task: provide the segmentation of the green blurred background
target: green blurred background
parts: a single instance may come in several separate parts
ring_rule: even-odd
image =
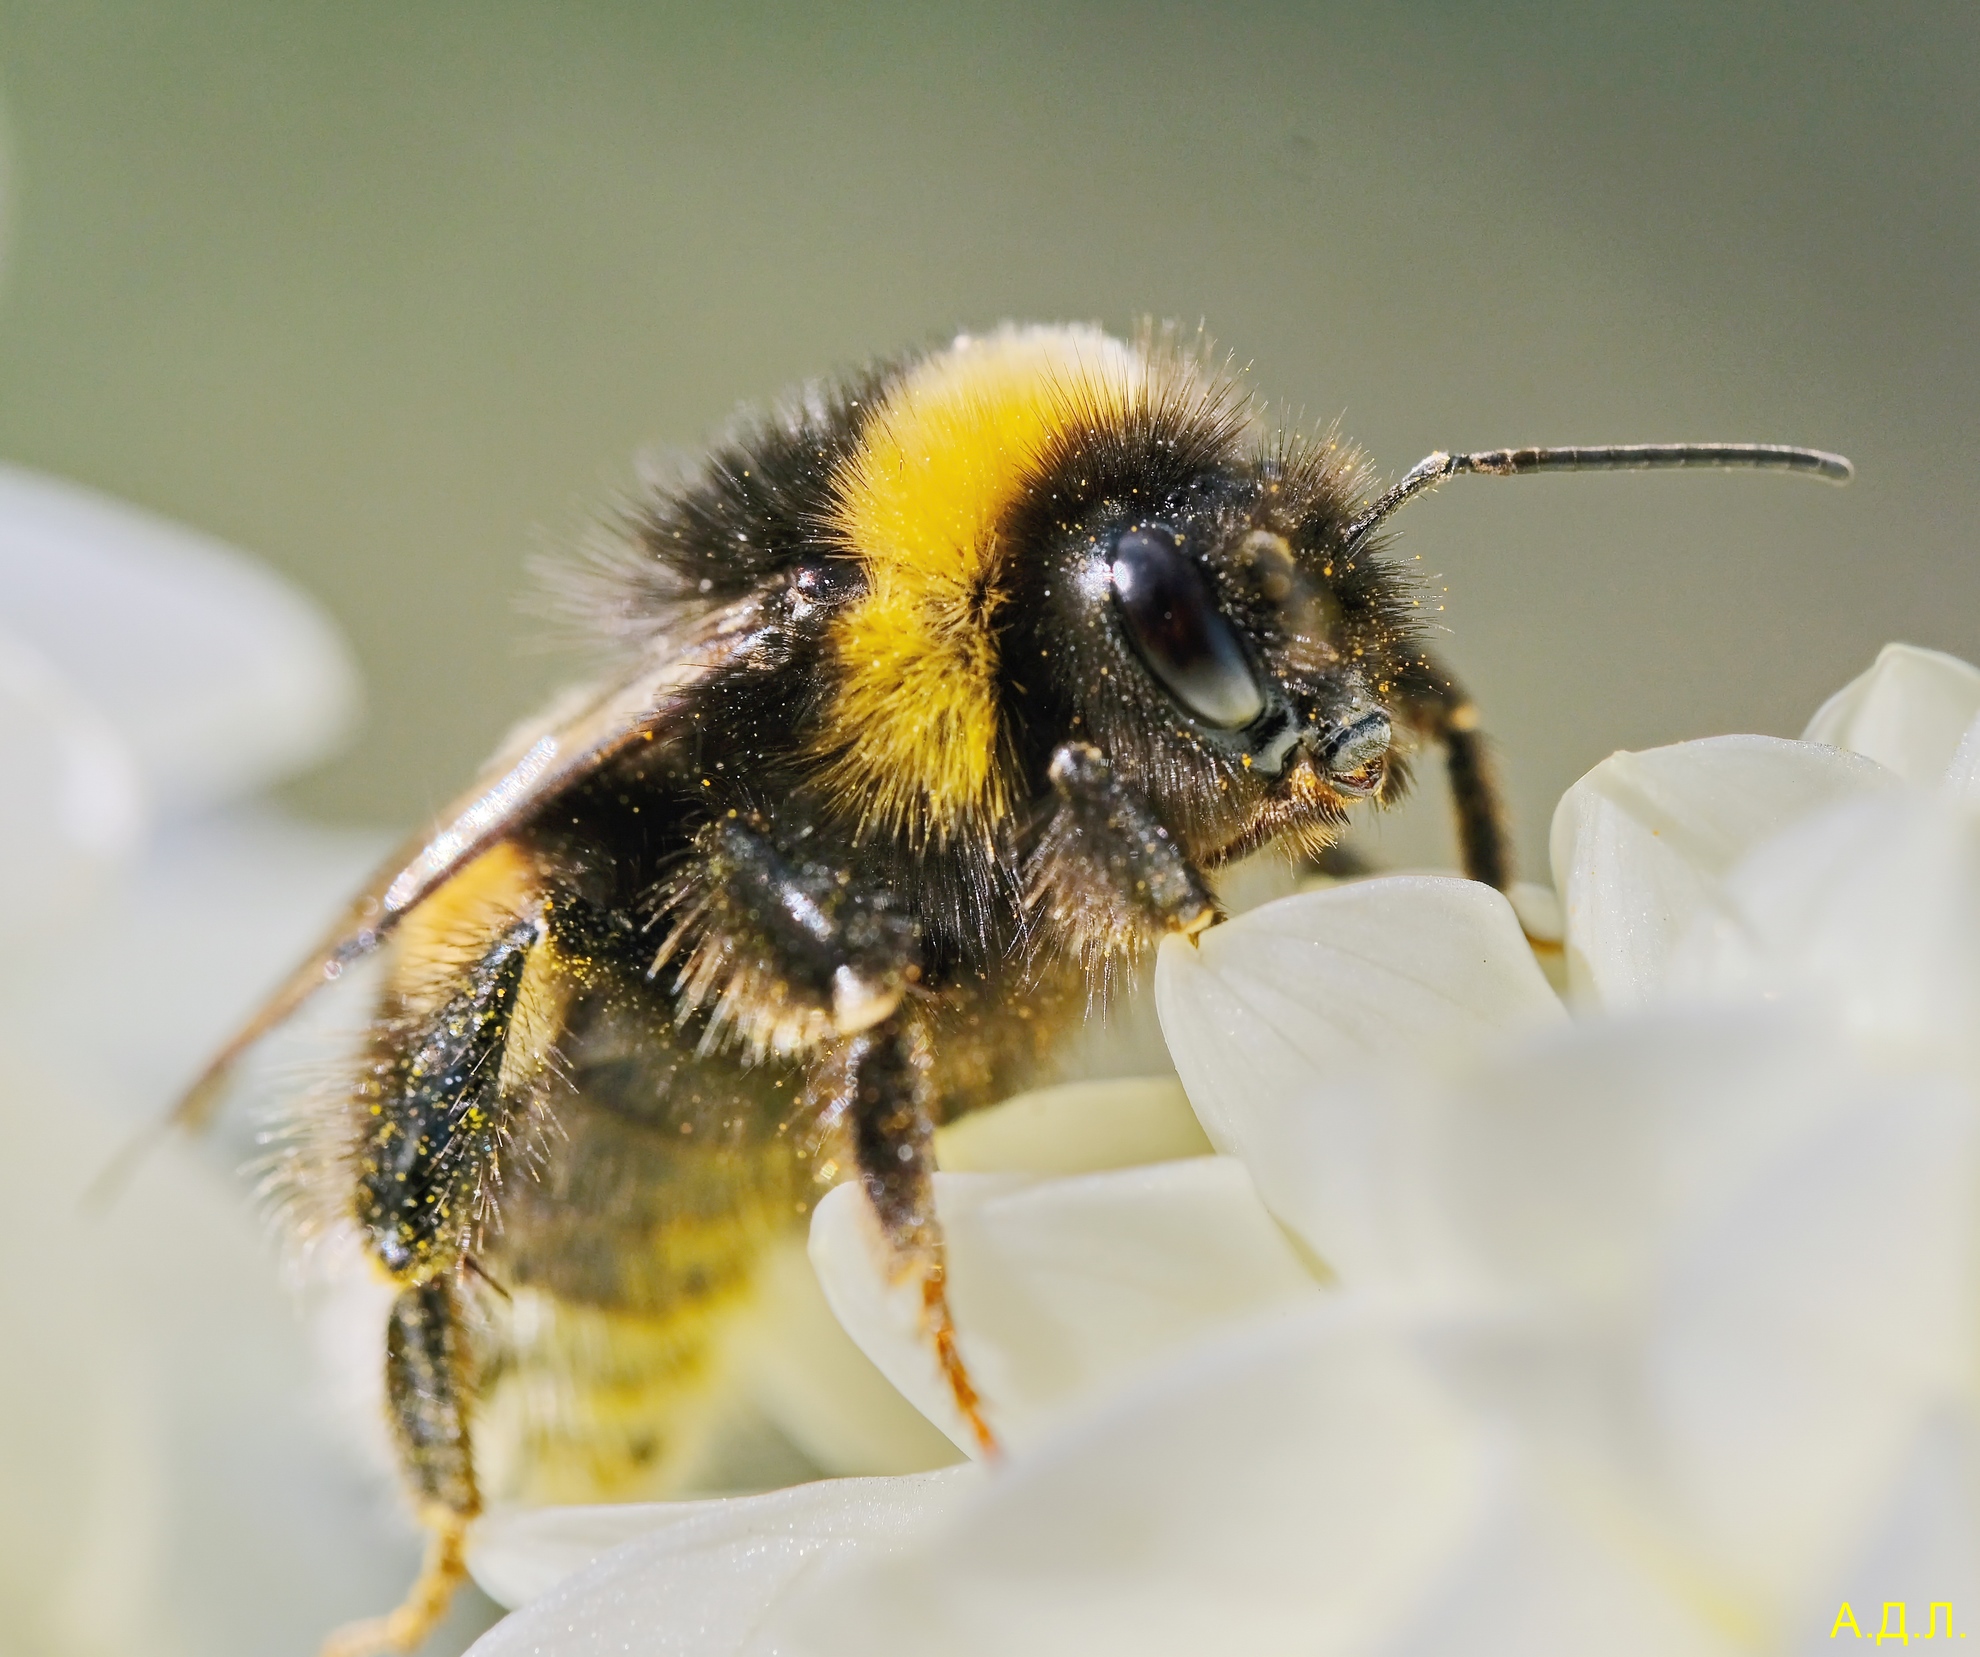
[[[1432,447],[1702,437],[1805,441],[1852,454],[1861,478],[1849,492],[1767,477],[1462,482],[1409,512],[1404,545],[1448,591],[1449,645],[1501,737],[1534,870],[1554,795],[1606,751],[1732,728],[1788,732],[1892,636],[1980,657],[1974,432],[1980,428],[1980,6],[1501,4],[708,8],[508,1],[331,5],[3,0],[0,63],[14,201],[0,304],[0,454],[97,485],[253,548],[321,598],[354,638],[370,683],[369,723],[347,757],[292,787],[293,802],[324,818],[400,825],[446,797],[505,726],[574,665],[533,647],[518,605],[530,551],[571,542],[644,446],[694,446],[741,401],[880,350],[1000,318],[1201,319],[1272,399],[1345,426],[1393,473]],[[1384,856],[1445,858],[1442,822],[1422,810],[1385,834]]]

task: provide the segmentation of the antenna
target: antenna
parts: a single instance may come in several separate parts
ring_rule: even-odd
[[[1453,475],[1468,473],[1501,476],[1560,471],[1610,471],[1674,469],[1771,470],[1806,473],[1841,486],[1853,478],[1852,462],[1841,456],[1812,449],[1770,444],[1669,444],[1505,449],[1459,454],[1437,451],[1426,457],[1348,526],[1346,549],[1354,552],[1375,528],[1409,499]]]

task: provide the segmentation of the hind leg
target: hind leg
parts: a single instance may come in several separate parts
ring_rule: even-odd
[[[421,1570],[399,1606],[384,1616],[347,1625],[326,1639],[320,1657],[373,1657],[377,1653],[414,1651],[439,1623],[467,1574],[464,1545],[468,1527],[480,1510],[469,1436],[468,1405],[473,1386],[471,1345],[461,1315],[459,1274],[453,1273],[403,1290],[393,1305],[387,1329],[386,1382],[388,1415],[402,1472],[414,1493],[429,1540]]]
[[[403,1603],[388,1615],[341,1629],[324,1646],[325,1657],[413,1651],[437,1624],[464,1575],[463,1538],[481,1506],[472,1454],[471,1417],[476,1384],[469,1278],[477,1271],[475,1251],[494,1223],[503,1183],[528,1166],[545,1126],[554,1043],[578,969],[560,948],[538,873],[516,849],[504,846],[469,868],[406,925],[397,946],[366,1063],[351,1096],[352,1133],[347,1166],[351,1212],[378,1264],[399,1287],[386,1329],[385,1374],[388,1417],[403,1477],[430,1538],[425,1564]]]

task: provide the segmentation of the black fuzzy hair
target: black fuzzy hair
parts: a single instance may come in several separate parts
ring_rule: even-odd
[[[730,602],[761,589],[767,581],[810,561],[845,560],[824,519],[832,480],[859,442],[868,415],[900,372],[890,361],[843,376],[815,381],[768,409],[745,409],[704,456],[677,472],[655,465],[576,557],[554,561],[543,569],[554,613],[587,640],[637,649],[679,626],[684,613]]]

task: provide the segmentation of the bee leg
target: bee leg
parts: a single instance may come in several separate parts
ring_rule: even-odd
[[[831,863],[773,842],[762,819],[724,818],[706,826],[697,837],[695,855],[660,894],[657,912],[674,920],[649,969],[655,974],[676,962],[675,987],[685,1014],[706,1006],[711,1012],[705,1042],[712,1047],[733,1033],[755,1055],[795,1052],[878,1025],[893,1014],[919,972],[918,930],[888,892],[854,889]]]
[[[467,1401],[471,1393],[471,1354],[462,1322],[458,1279],[452,1273],[403,1289],[393,1304],[387,1328],[386,1386],[388,1414],[401,1467],[412,1486],[430,1539],[421,1571],[399,1606],[384,1616],[347,1625],[326,1639],[319,1657],[361,1657],[414,1651],[438,1624],[466,1575],[465,1534],[480,1508],[467,1419]]]
[[[1177,841],[1139,792],[1119,779],[1101,750],[1085,743],[1067,743],[1056,750],[1047,773],[1057,796],[1057,807],[1030,861],[1028,903],[1035,912],[1042,910],[1056,932],[1071,937],[1090,966],[1137,953],[1144,943],[1172,930],[1193,938],[1223,915],[1216,899]]]
[[[913,1275],[920,1280],[922,1327],[932,1345],[958,1411],[986,1455],[997,1454],[998,1444],[985,1418],[980,1397],[959,1352],[954,1321],[947,1298],[944,1252],[933,1192],[934,1159],[928,1047],[923,1032],[905,1016],[898,1016],[848,1040],[827,1060],[826,1109],[845,1121],[862,1185],[901,1276]]]
[[[385,1330],[386,1408],[400,1469],[430,1536],[426,1560],[402,1604],[383,1617],[352,1625],[330,1636],[323,1657],[413,1651],[439,1621],[465,1575],[464,1536],[480,1508],[469,1429],[474,1370],[468,1275],[478,1238],[492,1226],[502,1182],[527,1165],[547,1125],[547,1100],[567,997],[583,970],[559,942],[572,905],[551,911],[532,872],[507,857],[468,875],[452,907],[407,923],[374,1027],[372,1051],[353,1095],[352,1213],[376,1259],[400,1287]]]
[[[1443,747],[1465,875],[1504,891],[1514,880],[1514,862],[1508,815],[1477,709],[1452,675],[1434,661],[1428,661],[1402,685],[1402,714],[1412,727]]]

